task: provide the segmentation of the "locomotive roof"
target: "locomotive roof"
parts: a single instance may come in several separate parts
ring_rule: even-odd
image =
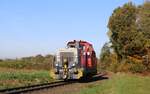
[[[75,44],[77,43],[85,45],[90,45],[91,46],[93,45],[89,43],[89,42],[81,40],[79,41],[75,40],[73,41],[69,41],[67,44],[67,45],[72,44],[76,45]]]

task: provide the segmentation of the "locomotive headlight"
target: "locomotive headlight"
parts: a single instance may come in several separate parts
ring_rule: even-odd
[[[55,64],[56,67],[58,67],[58,64]]]
[[[75,64],[73,62],[72,66],[75,67]]]

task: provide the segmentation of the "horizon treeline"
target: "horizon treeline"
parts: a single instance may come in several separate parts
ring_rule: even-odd
[[[42,56],[41,54],[37,54],[39,55],[26,57],[21,58],[17,59],[19,58],[13,59],[0,59],[0,67],[12,68],[21,69],[38,69],[43,70],[41,69],[45,70],[49,70],[52,66],[52,64],[54,57],[54,56],[49,54],[49,55]]]

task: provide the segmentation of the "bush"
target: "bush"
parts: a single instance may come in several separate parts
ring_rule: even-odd
[[[106,61],[107,59],[108,60],[109,58],[110,62],[109,63],[107,62],[104,60],[102,60],[106,62],[101,63],[103,64],[103,71],[104,69],[107,70],[117,73],[115,72],[128,72],[137,73],[141,73],[147,70],[146,66],[144,64],[143,66],[142,60],[135,58],[133,58],[129,57],[131,58],[122,59],[121,62],[119,62],[117,61],[115,56],[113,55],[110,56],[112,57],[107,57]]]
[[[111,71],[115,73],[118,72],[119,63],[115,62],[111,63],[109,67],[107,68],[110,72]]]
[[[130,64],[125,61],[121,63],[120,63],[117,69],[117,71],[122,72],[128,72],[131,66]]]
[[[52,55],[40,56],[42,55],[38,55],[34,57],[33,56],[31,57],[26,57],[19,59],[8,59],[0,61],[0,67],[10,68],[19,69],[31,69],[44,70],[48,70],[52,67],[53,57]]]
[[[141,73],[145,71],[146,69],[146,67],[142,64],[134,63],[136,64],[131,64],[130,71],[134,73]]]

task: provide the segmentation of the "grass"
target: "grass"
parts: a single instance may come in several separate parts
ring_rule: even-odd
[[[88,86],[88,87],[82,90],[79,94],[150,94],[150,77],[144,77],[137,75],[121,74],[116,74],[112,76],[113,77],[108,80],[102,81],[103,82],[97,85]]]
[[[35,58],[35,60],[33,59],[32,61],[30,60],[16,59],[12,60],[14,59],[10,60],[5,60],[1,61],[0,59],[0,67],[5,68],[21,69],[28,69],[43,70],[49,70],[51,68],[52,64],[52,60],[50,59],[46,59],[42,62],[38,61],[37,62]]]
[[[49,71],[43,70],[20,70],[12,69],[8,68],[10,69],[3,68],[5,69],[1,68],[0,69],[0,89],[7,88],[22,86],[26,86],[28,85],[35,84],[44,83],[52,81],[52,80],[49,75]]]
[[[19,62],[15,61],[2,61],[4,62],[0,62],[0,67],[10,68],[21,69],[29,65],[30,67],[31,65],[31,64],[26,62],[26,63]]]

